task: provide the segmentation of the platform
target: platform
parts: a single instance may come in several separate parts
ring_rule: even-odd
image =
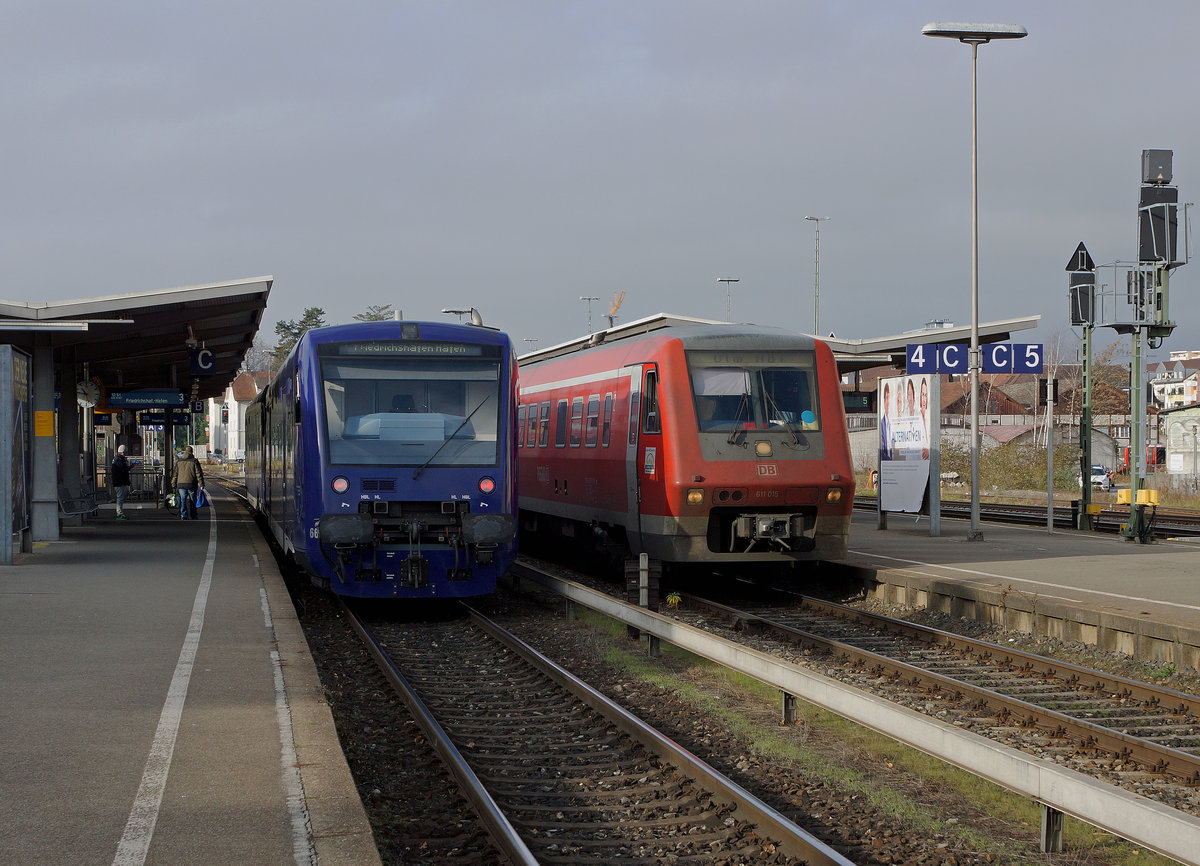
[[[214,503],[195,521],[181,521],[168,509],[134,507],[121,522],[109,508],[0,570],[0,777],[0,863],[11,864],[356,864],[380,863],[371,831],[343,755],[311,656],[280,574],[262,536],[231,495],[209,484]]]
[[[895,513],[888,514],[888,529],[879,530],[875,512],[855,511],[844,569],[864,581],[870,592],[889,602],[928,608],[1036,634],[1044,634],[1124,653],[1142,660],[1174,664],[1179,669],[1200,669],[1200,539],[1137,544],[1115,535],[986,522],[981,525],[983,540],[967,541],[968,521],[942,517],[940,537],[929,537],[929,518]]]

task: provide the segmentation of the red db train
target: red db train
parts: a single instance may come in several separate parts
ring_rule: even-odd
[[[591,545],[608,552],[643,553],[666,564],[787,564],[845,556],[854,490],[852,462],[837,368],[830,347],[814,338],[773,328],[701,320],[660,314],[519,358],[518,459],[521,530],[535,538],[566,536],[574,546]]]

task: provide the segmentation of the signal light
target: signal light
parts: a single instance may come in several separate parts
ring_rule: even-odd
[[[827,503],[834,503],[839,502],[842,496],[842,488],[833,487],[828,489],[826,496]]]
[[[687,490],[686,501],[688,505],[699,505],[703,503],[704,499],[704,491],[700,488],[692,488]]]
[[[337,476],[332,479],[331,486],[334,492],[338,494],[345,494],[349,488],[349,482],[344,476]]]
[[[479,488],[482,493],[487,494],[493,493],[496,485],[494,479],[485,476],[479,480]]]

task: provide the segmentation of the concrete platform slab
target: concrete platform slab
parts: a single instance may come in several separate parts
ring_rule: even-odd
[[[1075,640],[1149,661],[1170,662],[1178,668],[1200,669],[1200,543],[1170,540],[1147,545],[1128,542],[1118,536],[992,523],[982,524],[983,540],[967,541],[967,521],[942,518],[942,535],[930,538],[928,519],[890,513],[887,530],[876,529],[876,515],[863,511],[853,516],[849,554],[843,566],[865,583],[871,592],[888,601],[939,610],[956,617],[976,619],[1023,631]]]
[[[210,485],[215,504],[196,521],[182,521],[165,509],[127,506],[128,521],[105,511],[0,571],[0,749],[0,863],[378,864],[372,833],[345,761],[303,633],[265,541],[231,496]],[[299,719],[304,733],[298,740],[292,719]]]

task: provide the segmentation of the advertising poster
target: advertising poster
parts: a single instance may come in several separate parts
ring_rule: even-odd
[[[931,423],[935,410],[931,409],[931,393],[936,384],[929,373],[880,379],[878,404],[880,441],[879,450],[880,510],[885,511],[919,513],[930,477],[931,453]]]

